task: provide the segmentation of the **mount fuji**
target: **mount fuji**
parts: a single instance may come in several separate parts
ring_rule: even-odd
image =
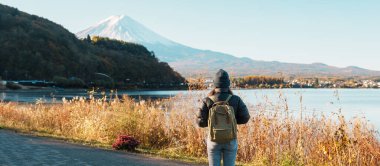
[[[109,17],[90,27],[76,34],[78,38],[84,38],[88,35],[105,37],[141,44],[153,51],[158,59],[166,62],[184,76],[192,76],[201,74],[204,76],[210,76],[219,69],[222,68],[230,72],[232,76],[255,75],[278,75],[278,74],[290,76],[341,76],[345,77],[360,76],[380,76],[380,71],[374,71],[361,68],[355,66],[351,66],[344,68],[340,68],[320,63],[307,64],[285,63],[274,61],[258,61],[247,58],[239,58],[228,54],[207,50],[202,50],[183,45],[166,38],[154,32],[138,22],[125,15],[118,15]]]
[[[101,21],[96,25],[77,33],[77,37],[86,37],[88,34],[111,38],[125,41],[130,42],[140,43],[161,44],[165,45],[170,46],[176,45],[176,43],[169,40],[155,33],[147,28],[136,21],[125,15],[119,15],[117,16],[112,16],[106,19]]]

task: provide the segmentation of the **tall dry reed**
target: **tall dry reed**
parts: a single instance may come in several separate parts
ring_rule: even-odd
[[[147,101],[135,101],[129,97],[106,99],[108,98],[84,100],[84,98],[75,98],[71,100],[63,100],[62,104],[46,104],[38,103],[34,104],[0,103],[0,125],[6,127],[46,133],[85,141],[102,143],[110,146],[118,134],[128,134],[138,139],[143,149],[159,150],[166,153],[186,155],[196,157],[206,157],[205,135],[207,131],[196,126],[195,121],[195,113],[203,95],[198,93],[190,93],[190,95],[179,95],[170,99]],[[380,144],[377,132],[362,118],[355,118],[348,121],[340,113],[324,115],[305,111],[302,107],[298,110],[290,110],[287,104],[286,97],[279,93],[280,102],[274,103],[269,100],[265,102],[249,106],[252,119],[245,125],[238,126],[238,140],[239,144],[238,161],[254,165],[380,165]],[[299,101],[302,102],[302,95]]]

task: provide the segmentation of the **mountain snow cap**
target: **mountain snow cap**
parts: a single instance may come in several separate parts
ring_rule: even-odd
[[[129,17],[125,15],[115,15],[109,17],[90,27],[84,30],[77,33],[78,38],[84,38],[88,35],[93,36],[98,36],[121,40],[131,42],[142,44],[157,44],[168,45],[168,46],[172,45],[176,45],[176,43],[163,37],[159,35],[147,28],[143,25]]]

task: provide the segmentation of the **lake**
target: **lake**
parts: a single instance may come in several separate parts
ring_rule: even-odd
[[[289,110],[297,112],[302,106],[304,114],[309,114],[321,112],[329,113],[341,110],[344,115],[348,118],[355,116],[365,116],[378,130],[380,127],[380,89],[280,89],[253,89],[251,90],[234,90],[234,93],[242,97],[247,104],[252,104],[256,105],[266,103],[275,103],[283,103],[285,97],[288,104]],[[76,96],[88,96],[87,91],[82,89],[49,89],[45,90],[19,90],[15,91],[11,90],[6,90],[0,91],[0,101],[35,102],[38,100],[48,102],[60,102],[63,97],[70,99]],[[181,94],[185,96],[189,94],[196,94],[204,97],[208,91],[195,91],[191,92],[187,91],[118,91],[117,94],[120,95],[126,94],[134,98],[146,99],[149,98],[163,98],[172,97]],[[95,96],[102,96],[98,92]],[[302,103],[300,101],[302,97]]]

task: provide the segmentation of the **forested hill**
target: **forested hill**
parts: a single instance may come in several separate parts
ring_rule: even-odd
[[[149,51],[143,46],[136,44],[96,37],[91,40],[88,39],[80,40],[73,34],[60,25],[46,19],[17,10],[17,9],[0,4],[0,75],[3,79],[14,80],[24,80],[37,79],[52,80],[54,77],[79,78],[86,82],[93,81],[97,75],[93,73],[103,73],[110,76],[114,80],[118,82],[123,82],[136,83],[140,82],[161,84],[174,83],[180,83],[186,81],[165,62],[159,62],[152,52]]]

